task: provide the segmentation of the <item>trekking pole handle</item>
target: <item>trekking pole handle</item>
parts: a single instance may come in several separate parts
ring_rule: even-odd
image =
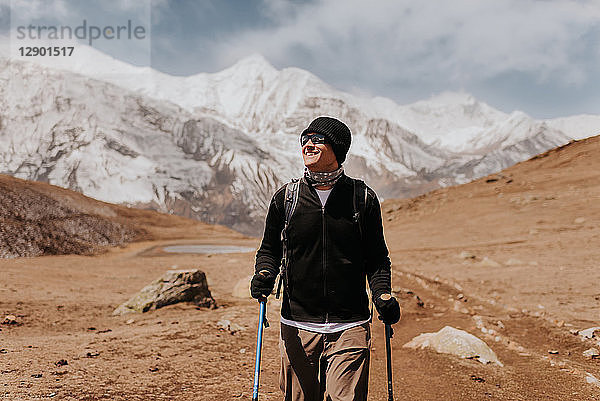
[[[260,372],[261,352],[262,346],[263,328],[265,327],[266,303],[266,298],[261,298],[259,301],[260,308],[259,313],[258,331],[257,340],[256,352],[255,367],[254,375],[253,392],[252,401],[258,401],[258,396],[259,380]]]

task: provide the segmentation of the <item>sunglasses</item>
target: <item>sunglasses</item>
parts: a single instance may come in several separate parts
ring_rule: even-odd
[[[323,144],[327,143],[327,140],[324,134],[315,133],[313,134],[302,134],[300,138],[300,142],[303,147],[309,140],[314,144]]]

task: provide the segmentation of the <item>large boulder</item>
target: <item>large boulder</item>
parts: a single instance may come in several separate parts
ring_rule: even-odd
[[[161,277],[142,289],[141,291],[115,309],[112,315],[123,315],[129,313],[140,313],[160,308],[169,305],[181,302],[191,302],[199,306],[204,307],[212,308],[216,307],[216,303],[211,294],[207,284],[205,273],[197,269],[191,270],[172,270],[168,271]]]
[[[443,353],[455,355],[461,358],[470,358],[477,359],[484,364],[492,362],[500,366],[504,366],[498,359],[495,353],[488,347],[486,343],[473,335],[462,330],[457,329],[450,326],[447,326],[435,333],[424,333],[414,338],[402,347],[416,349],[430,348],[439,353]]]

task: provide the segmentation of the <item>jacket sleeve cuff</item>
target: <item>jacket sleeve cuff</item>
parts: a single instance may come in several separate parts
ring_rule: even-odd
[[[278,272],[279,274],[279,270],[278,268],[274,268],[273,266],[265,264],[255,265],[255,273],[265,270],[272,274],[273,276],[277,276]]]

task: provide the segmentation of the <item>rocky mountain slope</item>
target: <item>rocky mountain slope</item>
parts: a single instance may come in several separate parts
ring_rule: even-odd
[[[36,65],[5,63],[0,72],[2,81],[0,107],[3,111],[0,147],[0,171],[22,178],[46,182],[72,189],[101,200],[143,207],[151,207],[163,212],[178,214],[212,223],[225,223],[247,232],[260,218],[258,212],[268,201],[270,194],[279,184],[274,170],[285,163],[261,150],[252,138],[209,117],[194,116],[174,104],[156,101],[105,83],[77,75],[70,75],[48,70],[41,74]],[[278,169],[278,174],[285,174],[285,167]]]
[[[116,220],[117,212],[108,205],[88,199],[77,193],[57,188],[53,190],[50,186],[39,183],[33,183],[0,174],[0,258],[7,258],[61,254],[89,254],[103,247],[121,245],[145,234],[130,224],[122,224]]]
[[[78,53],[88,56],[86,63],[52,60],[52,67],[15,60],[0,59],[0,172],[27,179],[49,182],[105,201],[143,207],[225,225],[248,234],[260,235],[266,207],[273,192],[283,183],[303,173],[297,134],[315,116],[325,114],[339,116],[351,126],[354,135],[346,170],[349,175],[366,179],[382,198],[411,197],[435,188],[466,182],[506,167],[552,147],[566,143],[572,137],[542,121],[537,121],[520,112],[505,114],[465,94],[445,93],[429,100],[401,106],[382,98],[367,99],[337,91],[306,71],[294,68],[276,70],[260,56],[252,56],[221,72],[183,77],[172,77],[147,68],[130,66],[83,45]],[[563,121],[561,127],[571,126]]]
[[[230,235],[236,235],[223,227],[212,226],[175,216],[161,214],[153,211],[132,209],[91,199],[77,192],[38,182],[27,181],[0,174],[0,258],[9,258],[67,254],[93,254],[110,247],[121,246],[129,242],[165,238],[182,238],[181,231],[186,230],[188,235],[195,235],[198,231],[226,232]]]

